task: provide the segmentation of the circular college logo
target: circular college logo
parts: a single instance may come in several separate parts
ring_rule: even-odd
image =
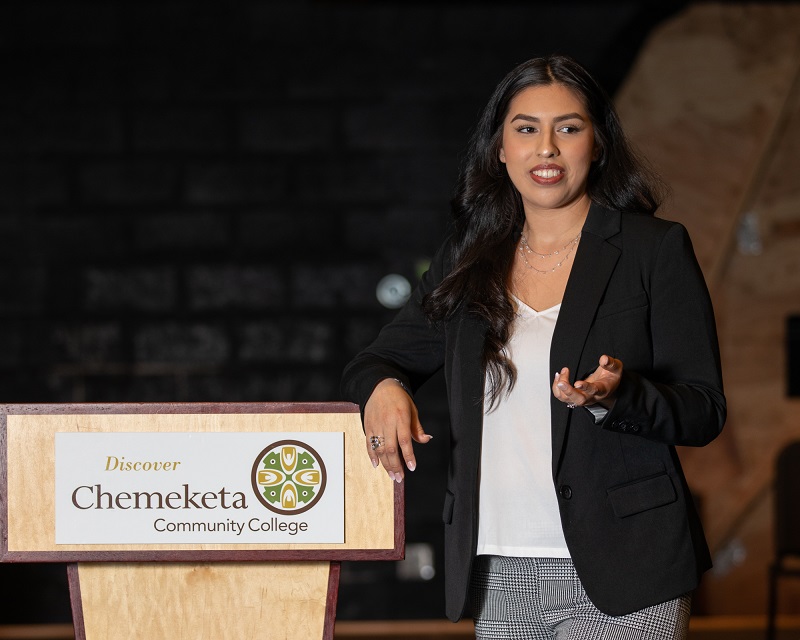
[[[273,443],[261,451],[254,462],[251,475],[253,489],[259,500],[264,506],[275,513],[287,515],[299,514],[310,509],[318,502],[325,490],[327,475],[324,463],[319,454],[311,446],[296,440],[284,440]]]

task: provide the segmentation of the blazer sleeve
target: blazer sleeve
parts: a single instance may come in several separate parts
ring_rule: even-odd
[[[723,391],[720,358],[714,315],[709,294],[687,232],[682,225],[675,223],[666,231],[657,253],[650,278],[650,325],[653,354],[653,368],[646,376],[641,373],[624,369],[614,406],[601,424],[607,430],[629,433],[671,445],[702,446],[710,442],[720,433],[726,419],[726,403]]]
[[[448,240],[440,248],[408,301],[393,320],[382,329],[375,341],[355,357],[345,368],[342,378],[342,393],[345,398],[363,407],[377,384],[383,379],[395,377],[411,394],[444,365],[444,329],[430,322],[422,310],[422,302],[426,295],[435,289],[444,277],[448,267],[451,245]]]

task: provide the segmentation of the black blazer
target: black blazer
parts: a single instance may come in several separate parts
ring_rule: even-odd
[[[679,596],[696,588],[701,573],[711,566],[709,551],[674,445],[705,446],[722,430],[726,414],[714,317],[708,293],[686,230],[680,224],[642,215],[621,214],[592,204],[575,257],[551,345],[550,372],[569,366],[574,381],[589,375],[604,352],[621,360],[625,367],[614,407],[599,425],[586,409],[571,410],[552,397],[552,474],[565,537],[579,577],[593,603],[606,614],[623,615]],[[451,249],[445,242],[405,307],[369,347],[347,365],[342,384],[347,398],[363,406],[377,383],[387,377],[398,378],[413,390],[443,366],[451,416],[451,457],[444,507],[447,617],[457,621],[465,612],[471,567],[477,544],[477,503],[482,427],[484,378],[480,360],[485,333],[484,323],[463,309],[439,327],[428,323],[419,304],[451,268]],[[540,381],[549,388],[553,378]]]

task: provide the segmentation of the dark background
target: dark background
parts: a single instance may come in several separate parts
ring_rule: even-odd
[[[538,54],[561,51],[579,59],[612,94],[624,78],[648,32],[686,4],[621,2],[522,3],[434,2],[45,2],[30,0],[0,7],[0,239],[0,403],[78,402],[336,401],[341,368],[394,313],[378,304],[374,290],[384,274],[399,273],[413,282],[441,239],[449,214],[449,200],[469,131],[495,84],[514,65]],[[407,482],[407,541],[431,545],[437,574],[430,580],[400,580],[395,563],[344,564],[340,594],[339,618],[442,617],[440,514],[446,461],[446,411],[437,397],[438,379],[420,397],[423,425],[437,437],[419,453],[419,470]],[[65,571],[59,565],[0,565],[0,623],[70,620]]]

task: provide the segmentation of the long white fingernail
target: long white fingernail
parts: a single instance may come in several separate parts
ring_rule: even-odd
[[[373,468],[377,468],[379,464],[379,461],[376,459],[372,459],[371,461]]]
[[[413,472],[416,468],[416,465],[414,461],[412,459],[411,461],[407,461],[407,468],[411,471]]]

